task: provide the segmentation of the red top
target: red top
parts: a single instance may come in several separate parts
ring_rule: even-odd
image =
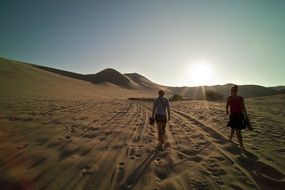
[[[229,100],[230,112],[233,113],[243,113],[243,98],[239,96],[235,98],[231,96],[230,95]]]

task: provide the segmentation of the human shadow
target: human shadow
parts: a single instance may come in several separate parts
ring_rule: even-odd
[[[148,156],[138,167],[134,169],[134,170],[129,176],[119,187],[120,190],[129,190],[133,188],[143,176],[145,174],[146,170],[152,161],[154,161],[157,157],[161,149],[160,147],[156,147]]]
[[[243,149],[242,154],[240,154],[237,158],[238,164],[246,170],[260,187],[260,188],[265,189],[284,189],[285,185],[285,183],[284,174],[277,169],[279,168],[276,168],[258,158],[259,157],[249,151]]]

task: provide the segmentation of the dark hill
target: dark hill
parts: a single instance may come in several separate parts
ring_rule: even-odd
[[[151,81],[145,77],[137,73],[125,73],[127,74],[123,74],[126,76],[139,86],[146,89],[157,89],[161,88],[161,85],[159,85]]]
[[[85,75],[85,76],[87,80],[96,84],[105,83],[103,82],[107,82],[126,88],[133,89],[137,87],[137,85],[131,80],[126,76],[115,70],[110,68],[109,68],[95,74],[91,74]]]
[[[23,63],[2,58],[3,62],[4,61],[2,65],[4,66],[4,62],[13,62],[21,64],[27,68],[31,69],[35,68],[57,74],[63,76],[67,77],[86,81],[94,83],[94,84],[109,83],[116,85],[122,88],[133,89],[148,90],[157,90],[161,88],[165,89],[168,96],[176,94],[180,95],[186,98],[197,99],[203,99],[205,92],[211,90],[219,93],[225,97],[229,95],[231,84],[209,86],[189,87],[168,87],[156,84],[151,81],[145,77],[137,73],[131,73],[123,74],[113,69],[109,68],[99,72],[95,74],[89,74],[85,75],[76,73],[43,66],[31,64]],[[239,94],[245,97],[251,97],[271,95],[284,93],[284,86],[271,87],[267,87],[255,85],[239,85]],[[3,75],[8,75],[9,73],[2,72]],[[15,66],[17,64],[12,64]]]

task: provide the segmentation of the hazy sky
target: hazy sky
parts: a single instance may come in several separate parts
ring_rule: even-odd
[[[193,1],[165,0],[131,0],[127,1],[117,0],[112,1],[72,0],[0,0],[0,56],[80,73],[95,73],[106,68],[113,68],[123,73],[130,72],[137,72],[160,84],[178,86],[189,86],[203,84],[224,84],[228,82],[242,84],[256,84],[268,86],[285,85],[285,0],[197,0]],[[204,71],[205,77],[201,79],[202,73]]]

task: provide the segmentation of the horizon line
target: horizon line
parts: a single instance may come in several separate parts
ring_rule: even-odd
[[[128,74],[137,74],[143,77],[144,77],[154,83],[159,85],[163,87],[177,87],[181,88],[186,87],[206,87],[217,86],[232,85],[237,84],[235,85],[242,86],[249,86],[253,85],[258,86],[270,88],[271,87],[276,87],[285,86],[285,84],[281,84],[270,86],[258,84],[254,84],[250,83],[243,84],[228,82],[223,84],[203,85],[192,85],[194,86],[186,85],[172,85],[174,86],[168,85],[159,84],[155,82],[154,82],[140,73],[134,72],[123,73],[113,68],[109,67],[106,68],[95,73],[81,73],[63,69],[59,68],[56,68],[42,65],[33,63],[30,63],[30,61],[20,60],[15,60],[14,58],[4,57],[0,56],[0,59],[5,59],[11,61],[19,62],[25,64],[33,65],[43,67],[54,69],[58,70],[72,73],[82,75],[94,75],[100,72],[108,69],[112,69],[118,72],[123,75]]]

